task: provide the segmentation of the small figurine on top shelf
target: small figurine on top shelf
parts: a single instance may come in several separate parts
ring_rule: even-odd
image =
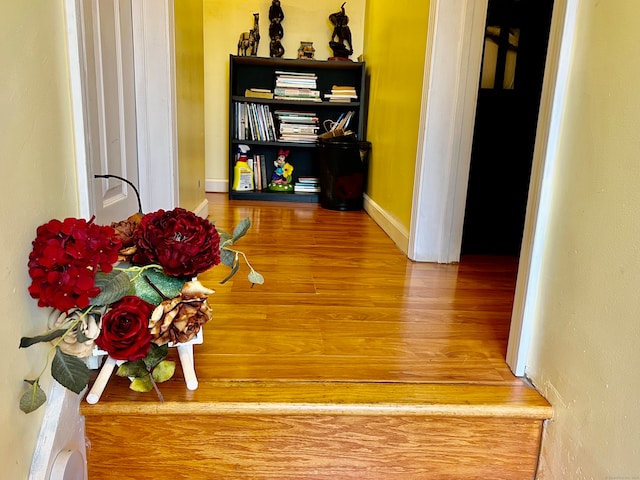
[[[347,2],[344,2],[341,7],[341,11],[334,13],[329,16],[330,21],[334,27],[329,44],[335,55],[329,59],[331,60],[343,60],[350,61],[349,56],[353,54],[352,38],[349,26],[348,25],[349,19],[346,14],[344,6]]]
[[[284,35],[282,23],[284,17],[284,13],[281,7],[280,0],[272,0],[272,4],[269,10],[270,27],[269,28],[269,35],[271,39],[270,46],[270,57],[282,57],[285,51],[281,41]]]
[[[272,175],[272,180],[269,185],[269,190],[277,192],[293,192],[292,178],[293,166],[287,161],[290,151],[286,150],[280,149],[277,157],[274,163],[275,169]]]
[[[242,55],[245,56],[249,55],[256,56],[257,54],[260,38],[259,27],[259,13],[253,13],[254,21],[253,28],[247,32],[243,32],[240,36],[238,44],[238,56]]]
[[[313,46],[313,42],[305,41],[301,41],[300,46],[298,50],[298,59],[309,59],[313,60],[314,58],[315,50]]]

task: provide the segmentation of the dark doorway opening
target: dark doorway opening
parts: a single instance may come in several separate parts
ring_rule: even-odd
[[[553,0],[489,0],[482,67],[476,113],[462,242],[462,254],[519,255],[522,238],[542,85],[550,28]]]

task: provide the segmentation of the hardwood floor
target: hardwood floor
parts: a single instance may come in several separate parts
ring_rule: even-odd
[[[518,260],[510,257],[463,257],[456,266],[410,262],[364,211],[344,212],[326,210],[315,204],[228,201],[224,194],[208,194],[211,220],[221,229],[229,232],[242,219],[249,216],[253,227],[236,246],[265,278],[264,285],[250,286],[245,263],[230,283],[218,284],[229,270],[220,265],[200,277],[203,283],[217,292],[209,298],[215,318],[204,327],[204,344],[195,346],[195,364],[200,386],[196,391],[187,391],[179,368],[174,379],[160,385],[165,401],[161,404],[153,393],[141,394],[129,390],[127,379],[112,377],[98,405],[82,404],[89,443],[89,478],[305,478],[360,479],[533,478],[542,422],[551,416],[550,405],[521,379],[514,377],[504,361]],[[176,436],[183,441],[180,454],[167,454],[162,442]],[[128,450],[122,446],[139,442],[145,445]],[[507,446],[495,446],[502,435]],[[141,463],[140,454],[155,461]],[[483,467],[491,476],[481,476]]]

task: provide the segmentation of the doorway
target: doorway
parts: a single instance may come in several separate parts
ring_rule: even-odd
[[[519,255],[524,225],[546,56],[549,38],[553,0],[489,0],[486,19],[484,48],[476,111],[461,249],[461,254]]]

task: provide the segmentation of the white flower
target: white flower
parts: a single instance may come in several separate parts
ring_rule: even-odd
[[[50,330],[64,329],[70,329],[64,336],[60,342],[58,338],[50,343],[56,343],[64,353],[81,358],[89,357],[92,353],[94,346],[94,340],[100,335],[100,323],[102,314],[104,309],[98,309],[92,310],[88,313],[81,309],[72,309],[67,312],[61,312],[57,310],[52,311],[49,318],[49,326]]]

